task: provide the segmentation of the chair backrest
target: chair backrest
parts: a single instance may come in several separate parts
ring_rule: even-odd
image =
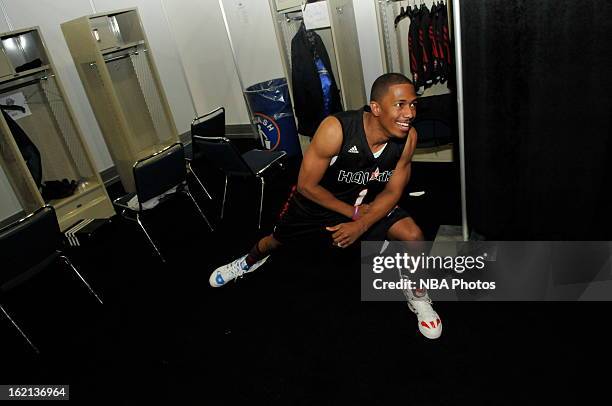
[[[240,153],[230,140],[224,137],[209,137],[193,136],[193,142],[196,146],[202,157],[204,157],[208,163],[218,168],[229,175],[242,176],[256,176],[244,160]]]
[[[55,212],[52,206],[44,206],[33,213],[11,224],[0,230],[0,286],[37,267],[56,255],[61,246],[62,236]]]
[[[178,185],[183,183],[186,179],[185,155],[182,143],[175,143],[148,157],[137,161],[133,168],[134,180],[139,203],[141,204],[152,198],[156,197]]]
[[[210,137],[225,137],[225,111],[224,107],[219,107],[214,110],[201,116],[195,118],[191,124],[192,150],[194,159],[199,158],[201,154],[197,146],[193,141],[193,136]]]
[[[191,124],[191,132],[192,136],[195,135],[207,137],[221,137],[225,136],[225,111],[224,107],[220,107],[212,111],[194,119]]]

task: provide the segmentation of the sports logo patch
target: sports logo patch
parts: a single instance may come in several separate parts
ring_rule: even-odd
[[[281,131],[279,126],[275,120],[271,117],[262,113],[254,113],[255,119],[257,126],[259,135],[261,139],[262,143],[266,148],[270,150],[274,150],[280,145],[281,135]]]

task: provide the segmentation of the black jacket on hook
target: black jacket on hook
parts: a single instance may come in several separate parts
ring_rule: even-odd
[[[27,166],[30,171],[33,179],[37,186],[40,187],[42,182],[42,168],[41,155],[37,147],[30,139],[25,132],[13,118],[1,107],[0,110],[9,128]]]
[[[320,78],[315,63],[315,59],[318,55],[323,62],[325,67],[329,73],[332,82],[330,91],[331,95],[330,114],[342,111],[339,91],[331,67],[329,56],[319,35],[312,31],[307,31],[303,23],[291,42],[292,85],[295,109],[298,121],[298,132],[303,135],[313,137],[319,125],[324,118],[323,114],[324,102]]]

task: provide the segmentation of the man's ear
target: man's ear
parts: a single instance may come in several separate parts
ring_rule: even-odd
[[[370,107],[372,114],[373,114],[377,117],[380,116],[381,112],[381,108],[377,101],[370,101]]]

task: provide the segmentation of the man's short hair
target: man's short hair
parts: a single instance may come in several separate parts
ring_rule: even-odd
[[[371,93],[370,101],[381,102],[382,99],[387,92],[390,86],[401,84],[414,84],[411,80],[404,75],[399,73],[387,73],[378,77],[374,82],[371,89]]]

